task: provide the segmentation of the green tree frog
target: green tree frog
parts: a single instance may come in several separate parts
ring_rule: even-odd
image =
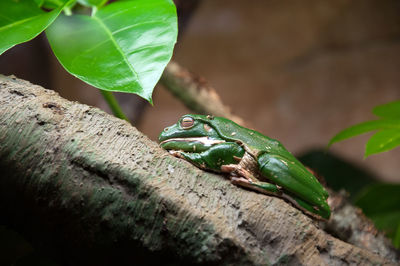
[[[159,138],[160,146],[168,151],[173,155],[184,159],[203,169],[221,173],[228,173],[232,183],[241,186],[267,194],[281,197],[286,199],[307,214],[319,219],[330,219],[330,208],[327,203],[328,193],[311,172],[306,169],[280,142],[263,135],[256,131],[241,126],[226,118],[189,114],[181,117],[177,123],[164,129]]]

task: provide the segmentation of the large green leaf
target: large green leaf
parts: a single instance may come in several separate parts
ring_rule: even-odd
[[[71,74],[96,87],[105,90],[135,93],[150,101],[153,89],[170,59],[177,36],[177,25],[176,10],[172,0],[131,0],[112,3],[98,10],[93,16],[75,15],[69,17],[61,16],[45,31],[54,52],[61,63]]]
[[[395,120],[384,119],[380,120],[374,120],[361,123],[350,127],[340,132],[331,139],[328,145],[328,146],[332,145],[332,144],[352,137],[358,135],[371,131],[375,130],[388,129],[400,129],[400,120]]]
[[[34,0],[36,4],[40,7],[43,5],[44,1],[45,0]]]
[[[48,27],[60,13],[63,7],[61,6],[50,12],[45,12],[39,8],[36,2],[32,0],[0,0],[0,54],[1,54],[10,48],[18,44],[31,40]]]
[[[68,0],[44,0],[41,6],[42,7],[47,9],[51,9],[49,10],[59,7],[61,5],[62,5]],[[70,1],[71,4],[74,1]],[[36,1],[38,0],[34,0]]]
[[[378,132],[372,136],[369,140],[366,145],[365,156],[366,157],[370,155],[390,150],[400,145],[400,129],[387,129],[389,130],[385,130]]]
[[[78,0],[79,3],[85,6],[94,6],[92,7],[100,6],[104,5],[108,0]]]
[[[400,119],[400,101],[395,101],[386,104],[377,106],[373,109],[373,113],[378,116],[385,118],[394,119]]]

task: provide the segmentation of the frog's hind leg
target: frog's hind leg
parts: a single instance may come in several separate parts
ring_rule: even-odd
[[[323,217],[325,217],[325,212],[317,207],[310,204],[302,200],[298,197],[296,195],[285,192],[286,193],[282,193],[280,197],[288,201],[311,217],[321,220],[326,220],[328,219]]]
[[[244,177],[230,176],[231,183],[240,186],[256,191],[260,192],[264,194],[277,196],[289,202],[310,216],[320,220],[326,220],[323,218],[324,212],[320,211],[317,207],[313,206],[297,197],[296,195],[290,194],[286,194],[287,192],[284,193],[279,190],[279,187],[273,184],[265,182],[260,182],[258,181],[254,182]]]
[[[253,175],[238,165],[225,165],[220,168],[224,172],[231,173],[230,179],[231,183],[240,186],[253,190],[266,194],[271,195],[280,196],[281,194],[279,188],[275,185],[270,183],[258,181]]]
[[[258,161],[260,166],[260,172],[273,183],[284,188],[285,197],[301,209],[307,211],[307,213],[313,213],[326,219],[329,219],[330,213],[330,208],[326,201],[329,195],[327,191],[323,187],[311,173],[307,171],[303,165],[294,160],[290,160],[280,155],[265,153],[258,157]]]
[[[261,182],[248,171],[242,167],[238,164],[230,164],[221,166],[221,171],[227,173],[231,173],[230,179],[232,184],[248,188],[265,194],[278,196],[282,195],[279,189],[275,184],[265,182]]]

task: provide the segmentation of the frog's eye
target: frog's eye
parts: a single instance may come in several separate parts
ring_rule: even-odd
[[[188,129],[192,127],[193,127],[194,123],[194,119],[191,117],[185,117],[181,120],[180,124],[183,129]]]

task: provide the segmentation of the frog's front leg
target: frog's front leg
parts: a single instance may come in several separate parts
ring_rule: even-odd
[[[245,152],[241,146],[236,143],[231,143],[222,143],[211,146],[210,148],[202,152],[191,152],[177,151],[173,150],[169,151],[174,156],[182,158],[190,162],[203,169],[212,170],[218,172],[223,172],[222,167],[224,165],[237,164],[243,156]]]

